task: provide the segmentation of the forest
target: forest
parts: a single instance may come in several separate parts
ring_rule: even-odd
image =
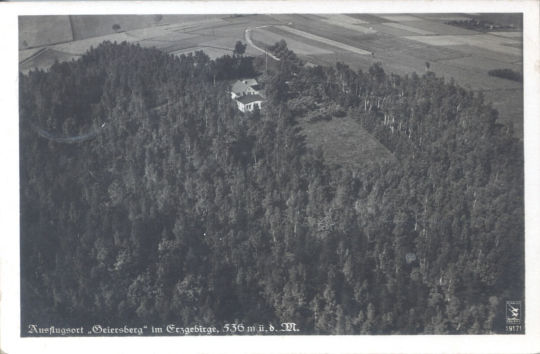
[[[495,70],[490,70],[488,71],[488,75],[502,78],[510,80],[519,82],[523,82],[523,75],[519,72],[515,71],[511,69],[493,69]]]
[[[21,336],[30,324],[49,326],[197,325],[221,327],[224,323],[261,324],[294,322],[302,334],[473,334],[504,333],[506,300],[524,300],[524,178],[523,143],[515,138],[511,128],[497,123],[497,112],[482,97],[430,72],[403,76],[387,73],[379,63],[364,72],[339,63],[332,67],[307,67],[282,43],[276,44],[281,60],[265,71],[259,60],[239,54],[211,60],[202,52],[178,57],[130,44],[104,42],[77,60],[55,64],[47,71],[35,70],[19,77],[20,116]],[[393,153],[395,160],[373,161],[359,167],[328,165],[321,149],[307,148],[298,121],[311,117],[323,107],[333,107],[326,120],[350,116]],[[257,75],[266,88],[267,101],[262,110],[247,114],[237,111],[228,91],[232,79]]]

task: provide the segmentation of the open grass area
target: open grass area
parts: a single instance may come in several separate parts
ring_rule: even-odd
[[[523,105],[523,92],[521,88],[518,89],[498,90],[487,90],[483,92],[485,100],[492,103],[493,108],[497,109],[499,113],[499,121],[508,126],[512,126],[514,130],[514,135],[519,138],[523,139],[524,120],[523,119],[524,110]]]
[[[302,133],[306,136],[306,142],[308,146],[314,148],[321,147],[325,158],[330,164],[345,165],[360,168],[367,163],[395,159],[388,149],[383,146],[355,121],[349,117],[339,118],[334,117],[331,121],[320,121],[313,123],[302,121],[300,125],[302,129]]]

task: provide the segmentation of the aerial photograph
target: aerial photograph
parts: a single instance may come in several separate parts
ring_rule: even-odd
[[[199,15],[52,15],[18,16],[20,217],[20,333],[21,337],[299,335],[525,334],[525,282],[523,13],[414,13],[273,14]]]

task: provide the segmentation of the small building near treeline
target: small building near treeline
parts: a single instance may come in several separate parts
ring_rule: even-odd
[[[243,112],[251,112],[256,108],[260,109],[262,107],[262,103],[265,101],[262,86],[258,83],[256,79],[251,78],[237,80],[232,86],[231,91],[231,97],[237,104],[238,109]]]
[[[257,108],[261,109],[264,98],[257,94],[253,94],[255,95],[247,95],[240,97],[234,100],[237,102],[238,109],[243,112],[250,112]]]

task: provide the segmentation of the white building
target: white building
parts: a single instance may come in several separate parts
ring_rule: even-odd
[[[262,102],[264,102],[264,98],[261,96],[257,94],[248,94],[250,95],[245,95],[241,97],[236,98],[235,100],[237,104],[239,110],[243,112],[250,112],[254,110],[255,108],[259,108],[259,110],[262,106]]]
[[[261,87],[255,79],[250,78],[248,79],[243,79],[236,81],[233,85],[231,89],[231,98],[236,101],[239,110],[243,112],[251,112],[257,107],[260,109],[264,100],[263,95],[261,91]]]

